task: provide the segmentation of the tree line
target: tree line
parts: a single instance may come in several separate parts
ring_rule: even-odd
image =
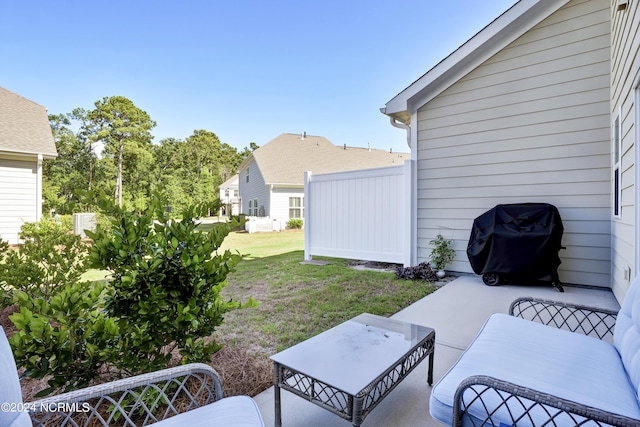
[[[147,113],[139,108],[130,100],[122,96],[112,96],[96,101],[92,110],[77,108],[69,113],[49,116],[58,154],[58,158],[44,161],[43,171],[43,210],[64,214],[94,210],[94,206],[83,194],[90,193],[111,195],[117,205],[135,210],[145,210],[153,195],[160,198],[164,204],[177,214],[188,206],[198,203],[205,203],[215,209],[219,202],[218,186],[235,174],[242,161],[259,146],[252,142],[240,152],[236,148],[221,142],[215,133],[207,130],[196,130],[185,139],[166,138],[154,145],[151,130],[157,125]]]

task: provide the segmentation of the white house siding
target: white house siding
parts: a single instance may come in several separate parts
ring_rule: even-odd
[[[624,270],[631,270],[631,279],[640,272],[638,261],[639,240],[637,224],[639,207],[637,201],[638,189],[635,184],[639,177],[635,166],[640,154],[635,151],[639,148],[634,143],[638,135],[637,121],[640,120],[640,111],[636,101],[640,96],[638,88],[640,81],[640,7],[636,1],[629,2],[625,11],[617,11],[617,1],[611,0],[611,10],[612,46],[611,53],[611,96],[610,127],[614,121],[616,116],[620,113],[622,139],[621,162],[621,213],[619,218],[614,218],[612,222],[612,274],[613,290],[620,301],[628,289],[629,281]]]
[[[274,187],[271,192],[270,207],[271,205],[270,216],[271,218],[279,222],[282,228],[286,227],[286,224],[289,219],[289,197],[299,197],[304,200],[304,187],[297,188],[287,187]],[[300,213],[303,215],[303,211]],[[303,216],[299,217],[302,219]]]
[[[258,207],[264,206],[265,216],[269,216],[269,212],[270,208],[269,204],[270,194],[270,189],[265,183],[264,179],[254,160],[248,166],[239,173],[239,193],[241,197],[241,213],[249,214],[249,201],[252,200],[258,199]],[[246,169],[249,168],[249,182],[246,181]],[[252,207],[252,215],[254,210]]]
[[[558,206],[565,227],[560,278],[565,282],[610,287],[610,164],[609,97],[610,45],[609,1],[605,0],[576,0],[570,2],[421,108],[417,117],[418,259],[427,260],[431,248],[428,242],[439,233],[455,240],[456,259],[449,268],[454,271],[473,272],[465,254],[473,219],[499,203],[546,202]]]
[[[39,215],[38,211],[37,194],[38,185],[37,180],[37,162],[8,159],[0,159],[0,238],[12,244],[18,243],[18,237],[22,223],[36,221]]]

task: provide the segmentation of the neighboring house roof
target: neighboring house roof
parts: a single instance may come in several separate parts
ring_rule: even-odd
[[[240,167],[241,171],[254,159],[267,185],[274,185],[291,184],[302,185],[304,180],[304,171],[310,171],[315,174],[336,172],[402,165],[404,161],[410,159],[410,153],[391,153],[384,150],[363,148],[357,148],[345,146],[341,147],[335,145],[324,137],[320,136],[289,134],[285,133],[281,135],[254,151],[243,163]]]
[[[0,152],[35,155],[42,154],[44,158],[52,158],[57,156],[55,143],[49,122],[46,108],[8,90],[0,87]]]
[[[566,4],[570,0],[520,0],[469,40],[388,102],[381,111],[385,114],[405,124],[410,124],[411,114],[417,110],[492,56]]]
[[[231,188],[236,188],[236,190],[239,186],[239,178],[238,174],[235,174],[227,180],[220,185],[219,186],[220,189]]]

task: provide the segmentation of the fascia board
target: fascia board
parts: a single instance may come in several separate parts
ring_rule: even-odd
[[[7,157],[20,157],[29,158],[38,157],[38,155],[42,155],[43,159],[54,159],[58,157],[58,153],[45,153],[34,151],[12,150],[0,150],[0,156]]]
[[[238,168],[238,173],[242,172],[245,168],[249,166],[252,161],[254,161],[254,156],[252,152],[240,165]]]
[[[521,0],[513,6],[469,40],[395,97],[388,102],[383,110],[384,114],[396,117],[411,115],[424,105],[485,61],[549,16],[570,0]]]
[[[286,188],[299,189],[303,189],[304,187],[304,183],[297,183],[299,184],[293,183],[265,183],[265,185],[268,185],[274,188]]]

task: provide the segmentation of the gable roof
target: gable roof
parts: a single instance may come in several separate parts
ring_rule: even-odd
[[[304,171],[310,171],[315,174],[336,172],[402,165],[404,161],[410,159],[410,153],[391,153],[384,150],[348,147],[338,147],[324,137],[319,136],[292,134],[284,133],[256,150],[244,161],[239,170],[245,169],[251,161],[255,161],[267,185],[302,185],[304,180]]]
[[[520,0],[510,8],[404,90],[389,101],[381,111],[385,114],[405,124],[410,124],[412,114],[424,105],[516,39],[566,4],[570,0]]]
[[[44,158],[52,158],[57,156],[55,143],[49,122],[46,108],[8,90],[0,87],[0,152],[35,155],[42,154]]]
[[[239,178],[238,174],[235,174],[217,187],[221,189],[230,188],[235,188],[237,189],[239,185]]]

